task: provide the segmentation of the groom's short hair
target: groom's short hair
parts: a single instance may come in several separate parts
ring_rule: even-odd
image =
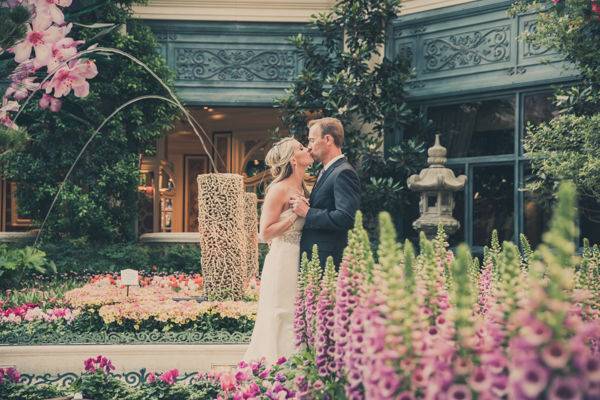
[[[308,122],[308,127],[310,128],[315,125],[321,126],[321,133],[322,137],[329,135],[333,138],[334,142],[337,147],[341,148],[344,142],[344,129],[342,124],[340,120],[336,118],[328,117],[324,117],[326,118],[315,119]]]

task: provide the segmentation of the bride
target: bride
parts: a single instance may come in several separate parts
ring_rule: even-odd
[[[270,247],[262,269],[257,316],[250,344],[243,358],[246,362],[263,358],[271,365],[281,356],[290,357],[295,351],[294,344],[293,321],[299,257],[299,245],[304,219],[297,216],[289,207],[290,199],[295,198],[305,199],[308,195],[303,182],[305,169],[313,163],[309,150],[293,138],[285,138],[276,143],[268,152],[265,161],[270,168],[274,179],[267,189],[260,220],[260,238],[269,243]]]

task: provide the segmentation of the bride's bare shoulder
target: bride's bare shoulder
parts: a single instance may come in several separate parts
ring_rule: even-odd
[[[278,197],[286,195],[288,192],[288,185],[285,184],[285,182],[276,182],[270,186],[267,192],[266,196],[272,195],[273,196]]]
[[[288,194],[288,189],[284,182],[277,182],[270,186],[266,194],[265,198],[265,202],[281,202],[287,200]]]

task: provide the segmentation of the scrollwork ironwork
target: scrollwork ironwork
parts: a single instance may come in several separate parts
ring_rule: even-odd
[[[245,344],[250,342],[251,332],[235,332],[219,331],[199,332],[195,331],[173,332],[165,332],[153,331],[151,332],[129,332],[125,333],[105,332],[76,333],[42,334],[25,335],[13,333],[6,333],[0,334],[0,346],[9,345],[70,344],[121,344],[166,343],[211,344]]]
[[[286,50],[244,49],[219,50],[176,48],[175,66],[179,80],[207,80],[230,81],[253,81],[257,80],[268,81],[292,81],[298,70],[299,59],[296,51]]]
[[[479,30],[430,39],[426,40],[424,46],[425,72],[434,72],[476,66],[493,63],[504,62],[510,60],[511,38],[511,32],[509,24],[485,30]]]
[[[59,373],[61,374],[53,375],[48,373],[39,375],[22,373],[20,379],[20,383],[31,385],[54,385],[64,387],[70,386],[72,384],[79,378],[80,374],[72,372]],[[145,383],[149,372],[144,368],[143,368],[138,371],[132,371],[114,374],[114,376],[123,381],[132,387],[138,387]],[[176,379],[177,382],[189,384],[197,382],[198,372],[188,372],[179,375]]]

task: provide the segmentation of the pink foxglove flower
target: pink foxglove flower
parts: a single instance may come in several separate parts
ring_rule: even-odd
[[[30,57],[33,48],[35,51],[34,65],[38,68],[47,65],[51,58],[52,52],[52,45],[57,42],[65,36],[65,30],[55,25],[50,25],[50,21],[43,18],[36,17],[31,24],[27,24],[27,33],[25,39],[14,46],[15,62],[20,63],[27,61]]]

